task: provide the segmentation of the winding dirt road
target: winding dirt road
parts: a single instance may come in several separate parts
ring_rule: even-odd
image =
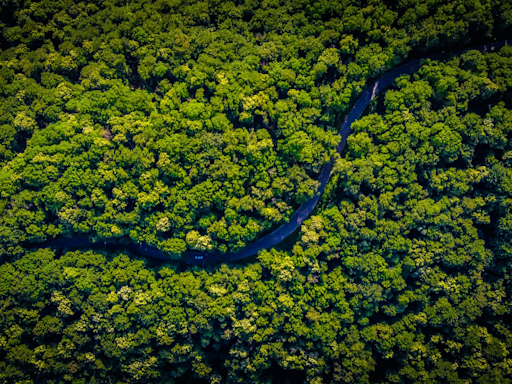
[[[307,217],[311,214],[323,193],[332,173],[333,163],[328,163],[322,170],[319,176],[320,185],[315,195],[301,206],[292,216],[289,221],[266,236],[248,245],[240,251],[224,253],[214,252],[186,251],[178,261],[182,263],[200,265],[233,261],[242,259],[256,254],[261,250],[271,248],[282,241],[298,228]],[[370,102],[377,94],[390,85],[397,77],[415,72],[421,67],[421,63],[427,59],[437,60],[449,55],[457,55],[469,50],[477,50],[483,52],[491,52],[509,44],[509,39],[454,52],[437,54],[403,64],[380,77],[361,94],[345,119],[340,130],[341,139],[337,147],[337,152],[341,153],[351,132],[351,124],[358,119]],[[108,247],[117,247],[121,246],[127,248],[132,252],[149,257],[170,261],[169,257],[158,249],[145,243],[138,244],[122,244],[114,242],[105,242],[101,241],[94,243],[85,236],[76,236],[71,238],[57,238],[37,245],[38,248],[47,247],[59,248]]]

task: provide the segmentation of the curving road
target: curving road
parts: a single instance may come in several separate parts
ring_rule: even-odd
[[[232,261],[242,259],[256,254],[261,250],[271,248],[282,241],[298,228],[307,217],[311,214],[323,193],[331,175],[333,164],[329,162],[322,170],[319,176],[320,185],[315,195],[301,206],[292,216],[289,221],[266,236],[248,245],[240,251],[224,253],[214,252],[186,251],[178,261],[188,264],[202,265]],[[509,40],[483,45],[445,54],[444,53],[433,55],[406,63],[385,74],[379,78],[361,94],[345,119],[339,132],[341,139],[337,147],[337,152],[341,153],[351,132],[351,124],[359,118],[372,99],[380,92],[387,87],[399,76],[416,72],[421,66],[422,61],[428,59],[437,60],[446,55],[457,55],[469,50],[478,50],[482,52],[494,51],[508,44]],[[76,236],[71,238],[57,238],[37,245],[38,248],[46,247],[63,248],[102,247],[117,247],[122,246],[137,254],[168,261],[171,259],[157,248],[144,243],[138,244],[121,244],[117,242],[98,242],[94,243],[85,236]]]

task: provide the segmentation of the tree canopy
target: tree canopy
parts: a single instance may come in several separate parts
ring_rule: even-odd
[[[277,382],[282,375],[309,383],[485,383],[509,383],[512,372],[511,285],[512,215],[511,210],[512,96],[512,48],[506,46],[499,52],[482,54],[474,50],[445,62],[426,62],[417,74],[400,77],[354,126],[344,155],[335,163],[334,174],[317,212],[305,222],[290,248],[261,251],[256,263],[180,270],[177,265],[151,266],[145,261],[119,252],[79,251],[60,253],[47,249],[25,252],[0,267],[0,378],[6,382],[118,382],[127,383],[150,382],[261,383]],[[210,240],[198,231],[190,231],[186,237],[195,247],[210,248]],[[170,222],[160,219],[158,225],[165,229]]]
[[[39,242],[60,235],[85,234],[95,239],[119,238],[154,245],[176,257],[186,249],[237,250],[288,219],[298,206],[316,192],[318,171],[333,157],[339,137],[336,128],[344,114],[369,80],[403,61],[413,49],[418,53],[491,38],[507,31],[512,21],[512,11],[509,2],[397,2],[317,1],[232,2],[210,1],[45,1],[3,2],[0,6],[2,33],[0,59],[0,126],[1,196],[0,240],[4,253],[17,253],[21,242]]]
[[[81,250],[30,249],[34,245],[57,236],[87,235],[97,240],[147,241],[176,258],[186,250],[237,250],[288,219],[296,208],[316,191],[319,169],[333,158],[339,139],[336,129],[368,81],[408,59],[509,35],[512,11],[510,1],[251,1],[49,1],[1,1],[0,6],[0,353],[0,382],[29,384],[140,383],[409,383],[512,384],[512,49],[509,45],[496,52],[469,51],[442,61],[427,60],[416,74],[401,77],[370,104],[362,118],[355,122],[344,152],[334,159],[333,173],[315,213],[278,248],[265,250],[243,264],[187,268],[175,262],[157,264],[119,249]]]

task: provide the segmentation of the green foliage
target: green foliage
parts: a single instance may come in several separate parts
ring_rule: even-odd
[[[427,61],[416,75],[402,77],[371,107],[374,112],[354,123],[345,154],[339,158],[318,210],[306,221],[288,249],[262,251],[251,265],[183,269],[168,264],[157,269],[117,251],[56,252],[47,248],[30,253],[21,246],[61,235],[86,234],[96,239],[123,238],[128,241],[152,243],[176,259],[186,250],[236,250],[289,218],[296,207],[316,192],[318,171],[332,158],[339,139],[334,128],[368,81],[400,63],[411,51],[442,50],[509,32],[512,18],[508,2],[406,1],[392,3],[343,1],[205,2],[154,1],[56,2],[46,0],[30,2],[3,1],[0,6],[0,258],[0,381],[7,383],[128,383],[151,382],[270,383],[293,371],[306,383],[511,383],[512,369],[511,288],[512,220],[512,48],[491,53],[467,52],[444,63]]]
[[[252,265],[179,271],[174,267],[147,268],[143,262],[118,253],[111,255],[77,251],[58,255],[44,248],[0,265],[0,377],[6,381],[29,382],[55,382],[55,377],[77,382],[172,382],[176,379],[203,379],[210,382],[275,382],[277,368],[299,372],[305,382],[374,383],[440,382],[510,383],[512,349],[510,263],[512,231],[510,159],[512,132],[509,73],[488,69],[491,62],[508,66],[510,50],[505,48],[501,52],[478,56],[471,52],[446,63],[429,62],[414,77],[401,77],[377,105],[382,115],[371,114],[354,123],[345,156],[337,161],[333,181],[318,213],[306,220],[291,251],[263,250]],[[214,212],[200,216],[199,224],[209,235],[190,229],[182,239],[167,239],[161,246],[175,256],[187,248],[211,250],[213,233],[238,237],[241,227],[236,207],[252,204],[246,196],[233,202],[220,221]],[[50,204],[69,226],[82,226],[88,217],[83,204],[68,204],[71,194],[60,189]],[[268,139],[268,134],[240,129],[230,133],[231,142],[248,139],[253,147]],[[134,182],[113,188],[113,197],[121,204],[138,193]],[[181,147],[169,145],[157,161],[158,167],[165,168]],[[169,217],[161,213],[152,225],[162,234],[172,229]],[[109,200],[99,188],[89,197],[92,204],[108,206]],[[92,129],[81,140],[105,140],[100,132]],[[490,99],[485,96],[490,84],[502,84]],[[28,205],[32,195],[23,192],[16,198]],[[267,210],[263,213],[275,221],[279,211]],[[152,204],[151,189],[144,190],[148,205]],[[39,158],[63,155],[58,152],[51,154],[38,153]],[[61,124],[61,135],[70,130],[70,124]],[[476,73],[465,68],[474,64],[482,69]],[[150,181],[155,176],[149,169],[143,178]],[[75,148],[80,144],[71,141],[67,145]],[[35,214],[25,220],[39,220]]]
[[[467,39],[469,30],[476,37],[490,36],[494,28],[502,34],[510,24],[506,3],[448,4],[405,2],[397,4],[319,1],[315,2],[193,2],[56,2],[44,0],[25,3],[6,2],[0,25],[4,39],[0,58],[0,155],[4,213],[0,219],[1,254],[11,254],[21,242],[38,242],[59,235],[86,234],[94,238],[130,237],[135,242],[144,241],[173,253],[198,246],[191,233],[209,241],[199,247],[220,250],[238,250],[275,225],[286,221],[299,205],[314,194],[319,171],[332,157],[339,139],[334,127],[370,78],[378,75],[402,61],[411,49],[444,46]],[[439,136],[439,141],[452,143],[443,147],[447,156],[456,150],[457,136]],[[483,95],[488,97],[504,87],[504,83],[488,83]],[[483,71],[477,55],[466,60],[467,65]],[[208,226],[199,224],[206,215],[211,219]],[[453,84],[446,80],[446,92],[451,92]]]

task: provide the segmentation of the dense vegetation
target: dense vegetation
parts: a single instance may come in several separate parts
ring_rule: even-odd
[[[317,170],[331,157],[338,139],[334,128],[369,79],[404,60],[412,52],[418,55],[506,34],[512,20],[511,2],[406,1],[395,3],[308,2],[205,2],[2,2],[0,6],[2,28],[0,70],[0,383],[286,383],[506,383],[512,382],[512,47],[483,54],[473,50],[445,61],[427,61],[416,75],[401,77],[369,107],[364,117],[357,121],[318,208],[286,246],[261,252],[255,262],[246,265],[183,269],[175,263],[159,266],[120,251],[81,251],[29,250],[24,246],[58,235],[86,234],[98,238],[121,237],[149,241],[176,256],[186,248],[236,249],[290,215],[294,208],[315,191]]]
[[[176,378],[203,378],[205,382],[271,382],[280,369],[300,371],[308,383],[339,382],[510,383],[512,342],[511,314],[512,192],[512,91],[512,47],[505,47],[498,53],[469,52],[446,63],[432,62],[424,65],[417,75],[402,77],[372,109],[381,114],[370,113],[355,124],[345,157],[337,161],[335,175],[320,212],[306,221],[292,251],[263,251],[253,265],[181,272],[168,265],[157,270],[145,268],[143,261],[127,257],[76,251],[57,257],[53,251],[41,249],[0,267],[1,378],[18,382],[83,382],[172,382]]]
[[[336,124],[369,80],[405,59],[412,48],[419,54],[435,48],[448,48],[504,34],[512,21],[512,8],[510,2],[480,2],[411,1],[388,5],[372,0],[363,6],[354,1],[276,1],[272,2],[186,1],[13,1],[2,2],[2,50],[0,54],[0,160],[3,164],[0,176],[0,242],[3,252],[11,255],[21,251],[20,242],[39,242],[59,235],[86,234],[96,239],[121,238],[136,242],[145,241],[177,257],[186,249],[238,249],[289,217],[295,208],[315,192],[319,169],[333,156],[338,139]]]

